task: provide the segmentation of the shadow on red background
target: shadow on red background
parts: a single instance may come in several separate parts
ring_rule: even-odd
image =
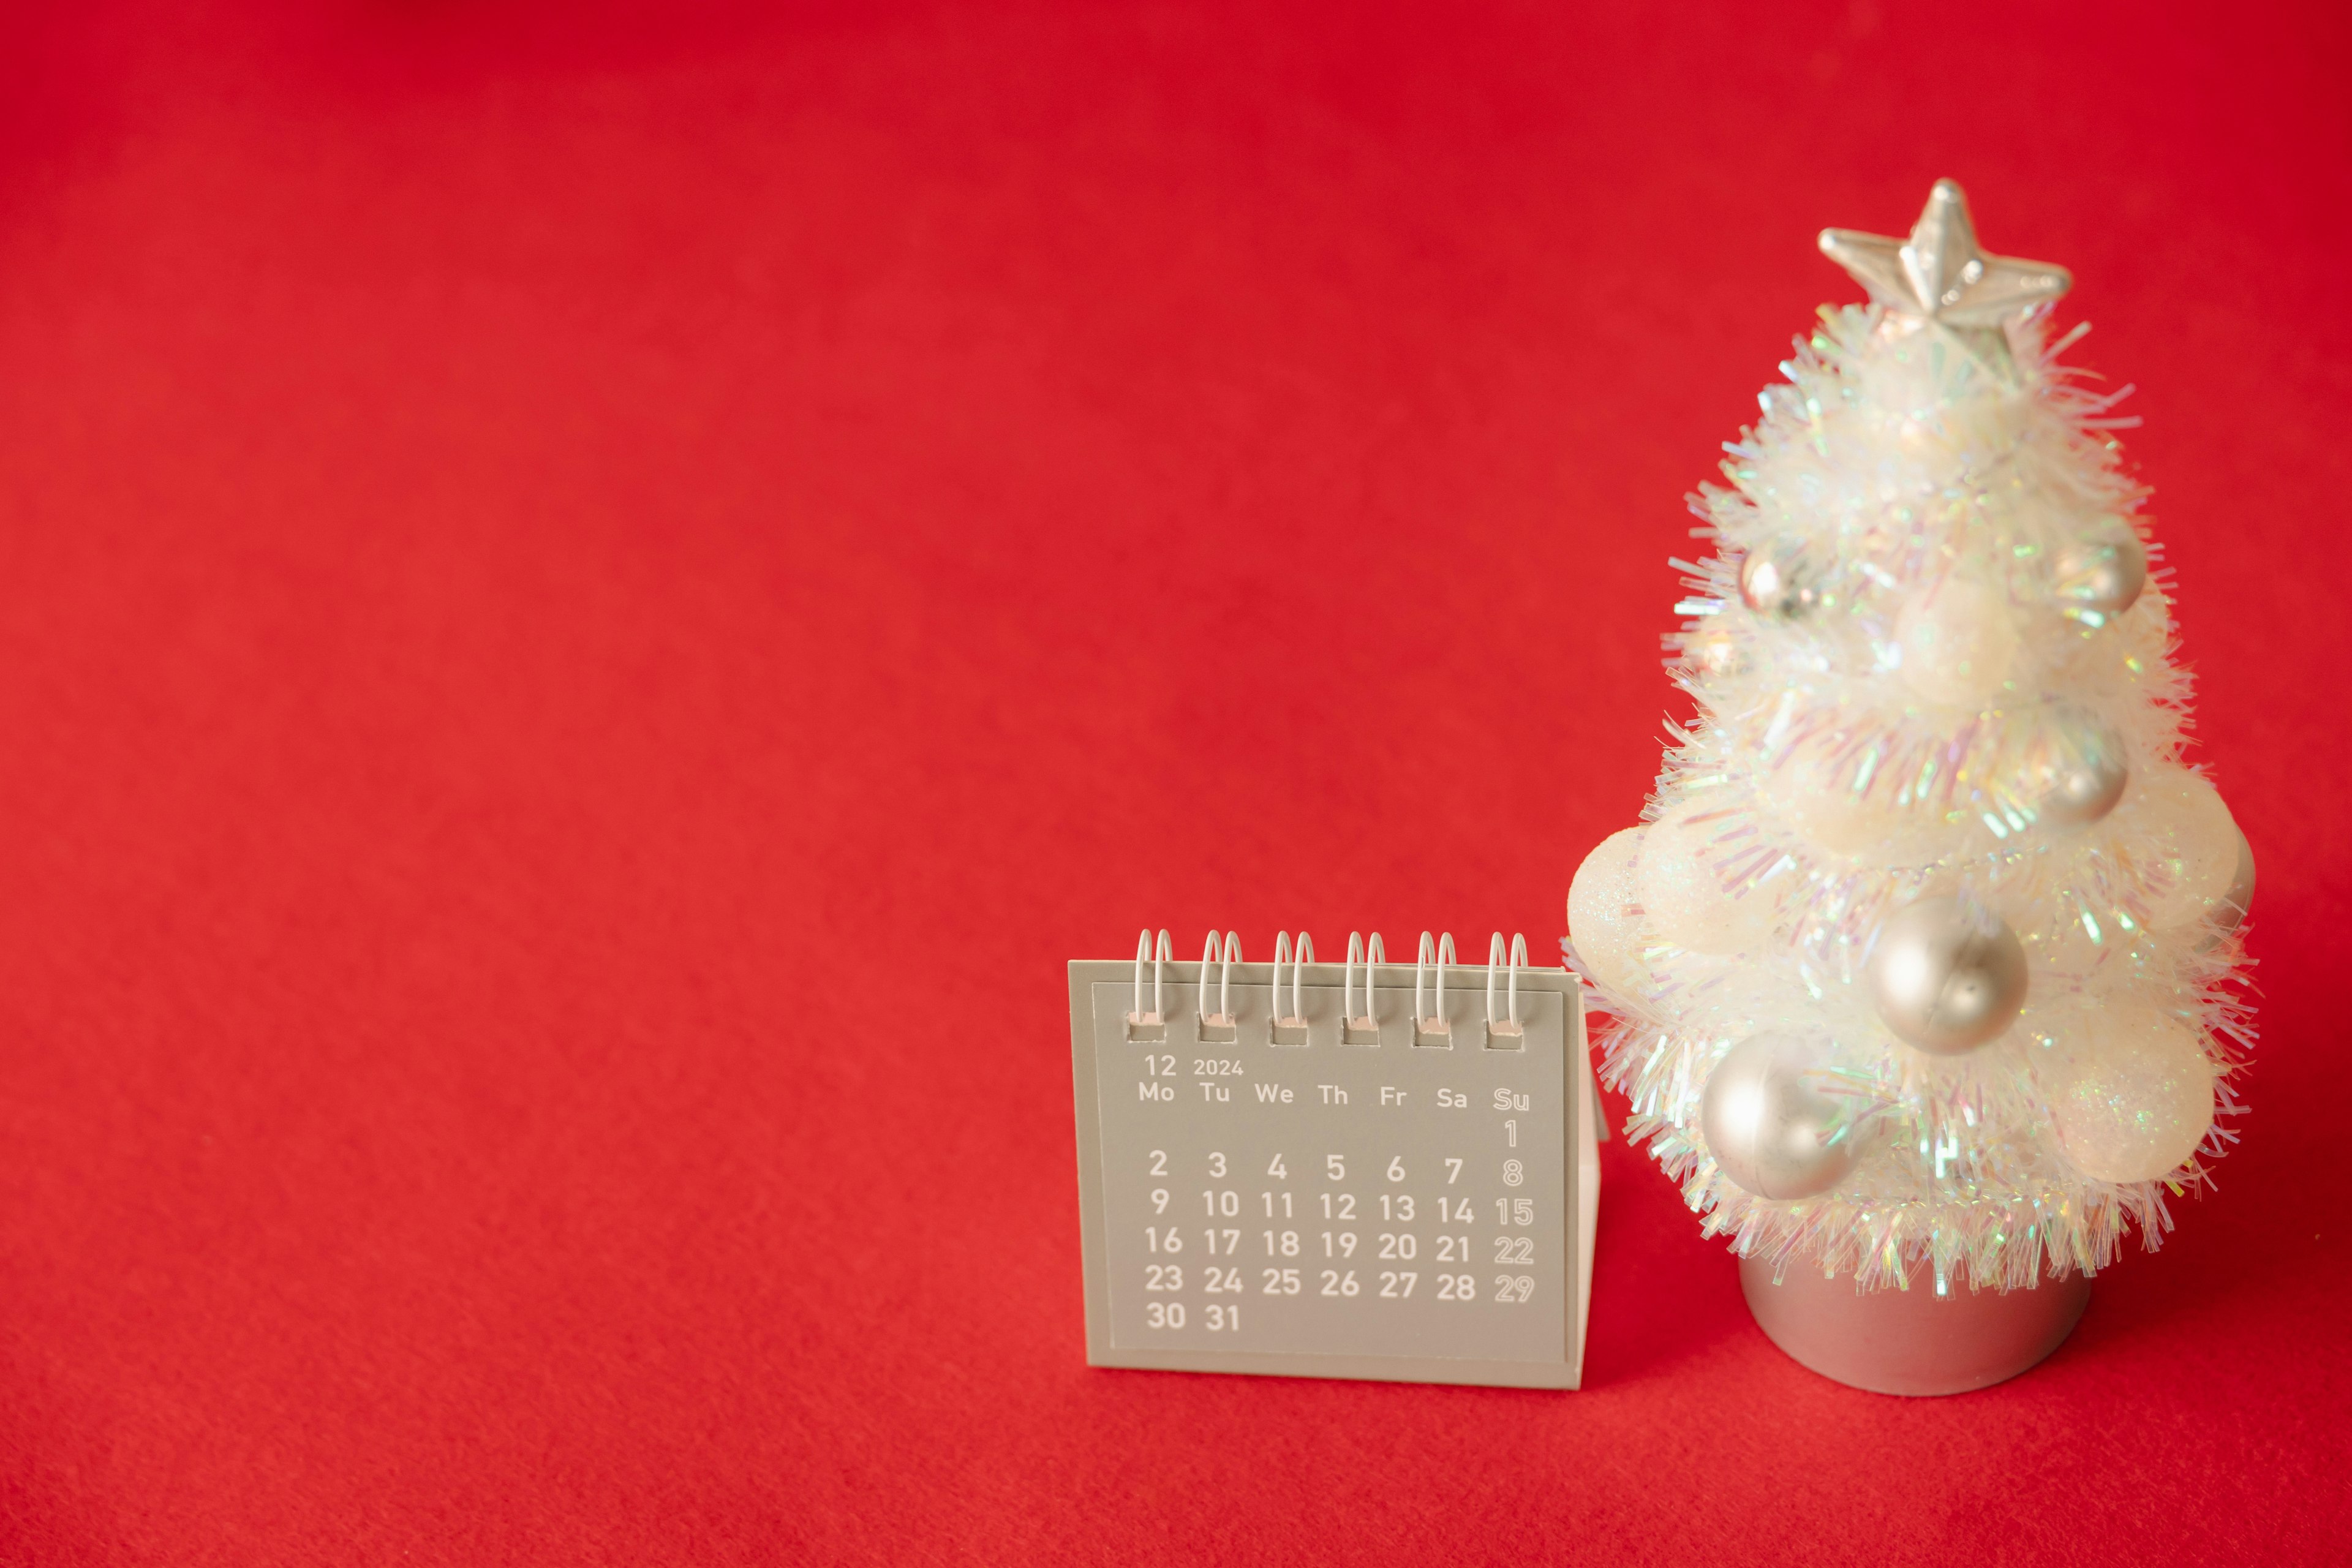
[[[2346,918],[2338,510],[2347,490],[2346,29],[2319,8],[1786,9],[803,8],[472,5],[22,8],[0,57],[0,1555],[30,1563],[990,1561],[2210,1562],[2326,1560],[2344,1527],[2344,1269],[2325,1197],[2341,1164],[2344,1024],[2322,979]],[[2126,380],[2200,689],[2204,754],[2257,846],[2264,1038],[2243,1145],[2163,1253],[2116,1268],[2072,1344],[2029,1379],[1959,1401],[1907,1405],[1840,1390],[1780,1359],[1746,1321],[1729,1264],[1638,1153],[1609,1147],[1587,1392],[1574,1395],[1100,1373],[1083,1367],[1062,962],[1124,952],[1135,927],[1346,930],[1521,930],[1547,948],[1582,851],[1636,814],[1656,760],[1681,508],[1817,303],[1852,291],[1811,247],[1822,224],[1899,230],[1941,174],[1967,183],[1991,247],[2072,265],[2092,363]]]

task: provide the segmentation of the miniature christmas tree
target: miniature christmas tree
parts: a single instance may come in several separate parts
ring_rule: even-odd
[[[2163,1197],[2195,1186],[2231,1137],[2230,1074],[2252,1039],[2232,990],[2253,863],[2214,787],[2182,761],[2189,681],[2173,663],[2171,607],[2113,430],[2128,423],[2057,358],[2085,329],[2046,342],[2046,315],[2071,280],[2062,268],[1982,254],[1958,186],[1939,182],[1908,241],[1830,230],[1821,245],[1870,291],[1871,304],[1830,309],[1761,398],[1763,415],[1693,504],[1717,552],[1686,572],[1671,668],[1696,701],[1695,722],[1675,731],[1643,824],[1606,839],[1578,870],[1570,900],[1572,960],[1618,1020],[1606,1037],[1603,1078],[1631,1097],[1630,1127],[1741,1256],[1852,1277],[1865,1290],[1933,1274],[1934,1287],[2012,1288],[2109,1263],[2133,1224],[2152,1248],[2169,1224]]]

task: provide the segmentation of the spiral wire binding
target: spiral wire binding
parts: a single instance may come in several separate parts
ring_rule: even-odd
[[[1416,963],[1413,1032],[1414,1046],[1448,1048],[1453,1045],[1451,1029],[1444,1016],[1445,968],[1458,963],[1450,931],[1433,943],[1432,934],[1424,930],[1421,936]],[[1428,973],[1433,965],[1435,972],[1435,1013],[1424,1012],[1423,1003]]]
[[[1308,1026],[1303,1011],[1303,967],[1313,961],[1313,943],[1307,931],[1297,932],[1297,944],[1294,953],[1288,934],[1277,932],[1274,963],[1271,1010],[1274,1014],[1271,1043],[1276,1046],[1305,1046],[1308,1044]],[[1282,965],[1287,959],[1291,963],[1291,1012],[1286,1017],[1281,1011]]]
[[[1213,1014],[1208,1006],[1211,965],[1219,963],[1219,939],[1213,929],[1209,933],[1202,964],[1197,1011],[1197,1037],[1200,1043],[1229,1045],[1238,1043],[1238,1026],[1232,1008],[1231,987],[1233,965],[1240,960],[1240,943],[1236,933],[1228,930],[1223,938],[1217,1009]]]
[[[1155,954],[1150,929],[1144,928],[1137,951],[1134,986],[1135,1009],[1127,1015],[1127,1039],[1131,1042],[1165,1042],[1167,1038],[1165,1003],[1165,965],[1171,961],[1171,952],[1169,931],[1160,931]],[[1148,960],[1153,967],[1152,1008],[1148,1014],[1142,1011],[1144,967]]]
[[[1382,938],[1378,931],[1371,933],[1368,947],[1360,933],[1351,931],[1343,978],[1341,1045],[1379,1046],[1379,1026],[1373,986],[1373,967],[1386,962]],[[1352,1009],[1352,984],[1354,968],[1360,962],[1363,964],[1365,1008],[1360,1016]]]
[[[1486,1047],[1490,1049],[1520,1049],[1526,1034],[1520,1021],[1517,985],[1519,973],[1528,966],[1528,951],[1524,935],[1514,933],[1507,961],[1504,940],[1499,931],[1492,935],[1486,979]],[[1508,962],[1508,1020],[1498,1019],[1496,1005],[1497,965]]]
[[[1507,945],[1498,931],[1490,939],[1486,981],[1485,1045],[1487,1049],[1521,1050],[1527,1036],[1518,996],[1520,974],[1531,969],[1525,936],[1515,932]],[[1238,932],[1211,930],[1206,938],[1199,979],[1195,1026],[1199,1044],[1238,1045],[1239,1022],[1232,990],[1234,966],[1243,962]],[[1342,973],[1339,1044],[1375,1047],[1381,1043],[1375,969],[1388,962],[1381,934],[1351,931]],[[1423,1047],[1452,1048],[1454,1031],[1445,1014],[1446,970],[1460,965],[1452,934],[1423,931],[1415,968],[1411,1043]],[[1128,1042],[1160,1044],[1170,1040],[1166,972],[1172,960],[1170,932],[1144,928],[1139,938],[1133,980],[1134,1007],[1123,1018]],[[1304,1009],[1304,969],[1315,962],[1312,937],[1304,931],[1277,933],[1272,970],[1270,1045],[1298,1047],[1309,1045],[1309,1024]],[[1357,966],[1362,970],[1363,1011],[1355,1008]],[[1144,1008],[1146,964],[1151,967],[1150,1007]],[[1211,969],[1217,970],[1216,1007],[1211,1008]],[[1285,1010],[1282,970],[1289,964],[1289,995]]]

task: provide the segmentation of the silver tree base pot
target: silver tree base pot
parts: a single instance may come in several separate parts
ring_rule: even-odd
[[[1985,1387],[2026,1372],[2057,1349],[2077,1323],[2090,1298],[2090,1279],[2078,1273],[2061,1279],[2045,1279],[2033,1289],[1969,1291],[1964,1285],[1938,1300],[1927,1278],[1913,1279],[1910,1289],[1856,1293],[1850,1278],[1824,1279],[1818,1270],[1792,1263],[1780,1284],[1773,1284],[1769,1264],[1745,1257],[1738,1261],[1743,1292],[1756,1322],[1779,1348],[1810,1370],[1856,1388],[1898,1395],[1944,1395]]]

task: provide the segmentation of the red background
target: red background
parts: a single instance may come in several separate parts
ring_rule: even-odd
[[[23,1563],[935,1561],[2278,1562],[2337,1554],[2347,1520],[2344,1144],[2345,727],[2352,47],[2334,6],[1594,7],[741,6],[323,0],[310,5],[13,6],[0,49],[0,1559]],[[1856,292],[1812,247],[1824,223],[1901,232],[1942,174],[1966,183],[1992,249],[2072,265],[2088,363],[2126,381],[2200,690],[2202,752],[2257,846],[2263,1038],[2242,1145],[2162,1253],[2113,1269],[2073,1342],[2028,1379],[1962,1400],[1911,1404],[1843,1391],[1784,1361],[1747,1321],[1728,1260],[1639,1155],[1608,1149],[1586,1391],[1574,1395],[1093,1371],[1084,1366],[1064,962],[1128,952],[1138,925],[1272,933],[1521,930],[1546,950],[1581,853],[1636,814],[1656,762],[1682,509],[1818,301]]]

